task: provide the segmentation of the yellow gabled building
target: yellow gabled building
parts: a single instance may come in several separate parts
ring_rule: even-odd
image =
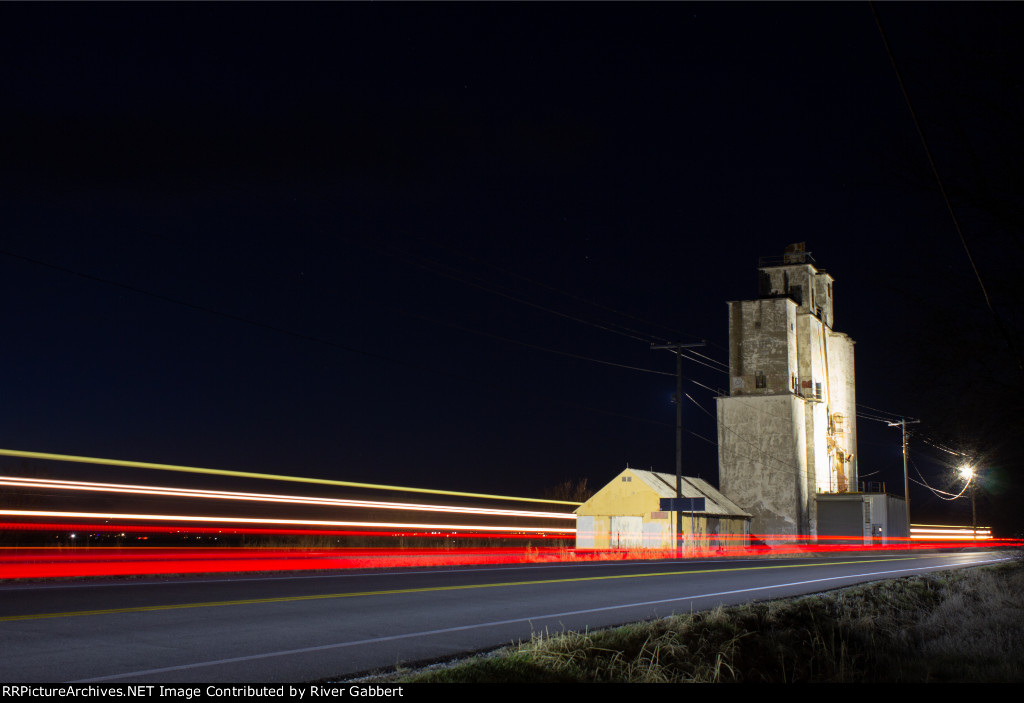
[[[676,498],[676,475],[627,468],[577,509],[576,547],[585,549],[628,548],[668,549],[674,547],[675,513],[661,510],[661,498]],[[704,480],[690,477],[682,477],[682,494],[683,498],[703,498],[706,502],[704,511],[683,514],[683,543],[687,548],[710,549],[731,546],[747,546],[749,534],[750,515]]]

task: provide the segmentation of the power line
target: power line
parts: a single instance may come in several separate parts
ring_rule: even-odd
[[[488,261],[445,247],[434,242],[429,242],[430,246],[447,251],[453,254],[467,259],[474,263],[481,264],[495,270],[522,280],[532,285],[546,289],[574,300],[622,317],[669,330],[676,334],[684,334],[700,340],[700,336],[687,333],[678,332],[667,326],[660,323],[656,323],[591,300],[569,291],[561,289],[529,276],[496,265]],[[659,341],[668,341],[664,338],[653,335],[649,335]]]
[[[455,267],[415,253],[395,245],[382,245],[349,239],[360,246],[397,255],[421,269],[551,314],[635,340],[649,343],[666,340],[611,321],[586,319],[527,299],[492,281],[461,271]],[[655,324],[536,280],[490,263],[436,244],[427,244],[489,267],[585,304],[649,324]],[[685,356],[689,360],[722,373],[728,373],[728,365],[705,355],[693,352],[716,366]],[[475,332],[465,328],[460,328],[466,331],[568,356],[574,355],[524,343],[484,332]],[[645,372],[664,373],[622,365],[623,367]],[[587,359],[614,366],[620,366],[616,363]],[[449,323],[439,323],[455,326]]]
[[[940,499],[950,501],[957,499],[963,496],[971,482],[967,481],[959,494],[954,494],[934,488],[928,484],[915,463],[911,459],[911,463],[920,478],[920,481],[914,480],[915,483],[924,487]],[[942,496],[950,496],[949,498],[945,498]]]
[[[895,413],[888,411],[874,408],[863,403],[857,403],[857,407],[888,415],[894,418],[903,417],[907,415],[900,413]]]
[[[990,297],[949,197],[917,115],[878,14],[874,2],[869,2],[870,7],[904,98],[927,157],[931,170],[939,188],[942,197],[980,288],[986,305],[991,314],[997,329],[1007,344],[1020,372],[1024,374],[1024,361],[1013,339],[993,305]]]
[[[692,355],[700,357],[707,360],[720,367],[724,368],[727,373],[730,368],[729,364],[725,363],[713,358],[695,351],[691,349],[687,350],[687,352]]]
[[[415,363],[403,359],[342,344],[309,334],[298,332],[206,306],[189,302],[134,286],[107,279],[0,249],[0,254],[28,263],[85,279],[95,283],[111,286],[180,306],[244,324],[286,335],[305,341],[324,345],[337,349],[421,371],[496,390],[507,390],[497,387],[493,383]],[[667,423],[576,403],[528,391],[519,386],[515,386],[516,391],[533,399],[557,403],[566,407],[662,426],[672,426]],[[588,359],[595,362],[621,366],[612,362]],[[632,368],[652,373],[665,373],[646,369]]]
[[[451,271],[452,267],[410,253],[397,247],[391,246],[391,250],[398,253],[415,265],[428,271],[491,293],[513,301],[563,318],[647,343],[651,341],[651,336],[640,336],[644,333],[613,323],[603,321],[597,322],[579,317],[529,300],[501,289],[492,282],[483,282],[479,277]],[[441,267],[449,269],[445,272]]]
[[[397,311],[403,314],[435,324],[447,326],[465,332],[482,336],[544,352],[604,365],[657,375],[674,376],[673,373],[628,365],[541,346],[488,332],[472,329],[455,323],[443,321],[412,313]]]
[[[794,475],[806,480],[810,475],[807,469],[799,467],[791,464],[787,461],[783,460],[762,449],[757,445],[731,428],[726,424],[718,423],[719,427],[729,432],[745,443],[753,447],[763,458],[767,458],[792,470]],[[683,395],[698,407],[701,411],[717,420],[717,417],[713,415],[699,404],[694,398],[688,394]]]
[[[681,356],[693,362],[698,364],[709,368],[720,373],[725,373],[727,376],[730,371],[721,369],[693,358],[684,352]]]

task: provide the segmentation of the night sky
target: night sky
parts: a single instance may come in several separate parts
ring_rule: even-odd
[[[1021,452],[1020,287],[1023,224],[1021,4],[880,4],[875,6],[999,321],[990,312],[930,167],[870,6],[864,3],[578,4],[6,4],[0,8],[0,233],[0,399],[0,447],[336,479],[534,496],[569,478],[602,485],[626,466],[674,473],[674,357],[651,343],[708,340],[685,370],[685,473],[718,482],[714,391],[727,388],[727,301],[756,298],[758,261],[800,241],[835,279],[835,328],[856,340],[858,402],[873,416],[917,418],[910,453],[925,480],[946,490],[954,458],[935,444],[969,452],[987,468],[980,521],[1015,526]],[[902,495],[900,431],[863,417],[858,422],[860,475]],[[913,517],[970,521],[969,500],[946,504],[914,484]]]

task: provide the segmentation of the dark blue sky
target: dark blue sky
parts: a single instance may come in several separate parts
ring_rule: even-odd
[[[1001,339],[965,347],[966,331],[992,336],[992,321],[934,179],[868,4],[331,4],[6,5],[0,11],[0,77],[4,96],[0,207],[4,331],[0,447],[523,495],[578,476],[601,485],[625,465],[674,471],[674,378],[597,363],[603,361],[671,374],[673,357],[649,349],[651,342],[707,339],[706,356],[727,363],[726,301],[756,297],[756,260],[801,240],[836,280],[836,328],[857,340],[858,400],[866,406],[922,419],[912,449],[928,480],[941,481],[943,455],[922,440],[950,440],[952,390],[981,388],[994,377],[1021,386]],[[1020,53],[1020,5],[880,4],[877,8],[938,164],[947,176],[978,262],[1018,339],[1019,181]],[[902,493],[902,464],[897,430],[861,419],[860,472]],[[727,374],[689,361],[687,391],[710,414]],[[688,434],[686,473],[716,480],[716,448]],[[715,421],[688,401],[686,427],[713,442]],[[969,430],[962,439],[978,453],[995,451]],[[915,504],[933,509],[940,503],[915,490]]]

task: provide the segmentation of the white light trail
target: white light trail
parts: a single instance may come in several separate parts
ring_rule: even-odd
[[[211,490],[189,489],[152,486],[13,477],[0,477],[0,485],[19,487],[147,495],[162,497],[180,497],[265,502],[338,507],[369,508],[482,515],[512,517],[575,520],[575,514],[549,512],[482,508],[348,499],[339,499]]]
[[[522,502],[528,502],[580,506],[580,502],[546,499],[517,497],[412,487],[407,487],[295,476],[174,465],[58,454],[7,449],[0,448],[0,455],[33,459],[59,461],[177,472],[269,480],[381,490],[419,493]]]
[[[55,511],[0,510],[0,514],[13,517],[46,518],[66,518],[108,520],[139,520],[192,522],[287,525],[326,527],[356,527],[369,528],[462,531],[481,531],[519,533],[523,532],[568,534],[575,533],[575,528],[504,526],[374,522],[337,521],[215,516],[198,516],[116,513],[97,513],[91,512]]]
[[[918,540],[987,540],[992,539],[991,529],[987,527],[979,527],[975,529],[968,526],[913,526],[911,530],[911,539]]]

